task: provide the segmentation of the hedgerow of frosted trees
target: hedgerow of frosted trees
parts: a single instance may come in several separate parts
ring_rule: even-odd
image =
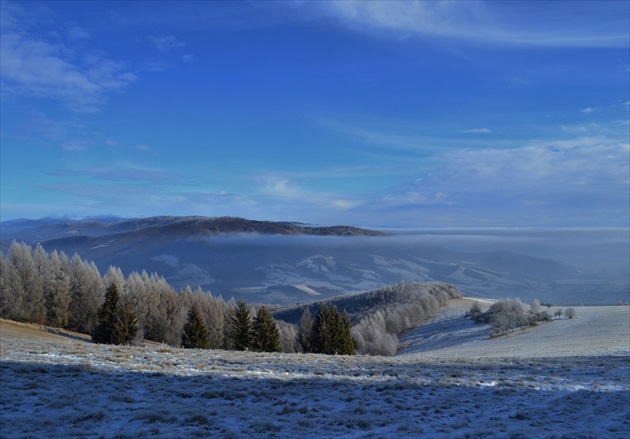
[[[546,322],[551,320],[552,316],[550,312],[542,309],[541,307],[546,306],[550,310],[552,306],[551,304],[541,304],[538,300],[534,300],[529,306],[529,308],[518,299],[504,299],[495,302],[489,307],[487,311],[483,312],[478,302],[474,302],[467,314],[473,320],[477,323],[487,323],[491,325],[490,333],[490,337],[495,337],[507,334],[520,328],[528,326],[534,326],[542,322]],[[564,314],[567,318],[571,319],[575,317],[575,309],[572,307],[563,312],[559,307],[553,314],[556,318],[560,318]]]

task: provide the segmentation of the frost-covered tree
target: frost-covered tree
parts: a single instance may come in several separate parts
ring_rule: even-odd
[[[352,334],[356,343],[357,352],[364,354],[377,355],[386,355],[388,356],[395,355],[398,345],[398,339],[396,335],[386,331],[386,322],[382,312],[378,311],[373,315],[363,318],[358,325],[352,328]]]
[[[2,262],[0,276],[0,315],[4,318],[15,320],[21,320],[23,316],[22,305],[25,295],[20,275],[15,267],[8,258],[1,257]]]
[[[467,313],[467,316],[477,323],[479,323],[483,320],[484,320],[482,311],[480,305],[478,301],[475,301]]]
[[[573,319],[575,316],[576,315],[575,308],[571,307],[568,307],[564,312],[565,317],[569,319]]]
[[[43,278],[44,280],[44,295],[46,310],[46,324],[56,327],[67,327],[70,315],[70,311],[69,306],[71,301],[70,288],[70,272],[69,261],[62,251],[61,256],[54,250],[49,256],[49,263]]]
[[[197,306],[193,305],[188,314],[188,319],[186,324],[185,324],[182,336],[182,345],[184,348],[203,349],[209,349],[209,336],[208,331]]]
[[[103,280],[95,264],[83,261],[79,255],[75,254],[70,261],[70,287],[71,301],[69,307],[70,311],[69,328],[83,333],[91,333],[96,324],[98,310],[103,298]]]
[[[280,333],[280,339],[281,351],[287,353],[292,353],[299,352],[299,345],[297,342],[297,326],[280,320],[276,320],[277,325]]]
[[[43,288],[42,281],[34,261],[31,247],[23,243],[19,244],[13,240],[9,250],[9,261],[13,266],[20,280],[15,286],[17,288],[15,296],[22,296],[15,298],[20,302],[20,306],[16,309],[17,313],[16,319],[22,321],[42,323],[45,317],[45,310]]]
[[[535,299],[531,302],[530,307],[530,312],[534,314],[538,314],[541,310],[541,306],[542,306],[538,299]]]
[[[207,314],[209,338],[210,349],[221,349],[224,345],[224,336],[225,322],[223,308],[225,305],[224,299],[211,297],[209,303]]]
[[[230,336],[233,349],[242,351],[249,349],[251,340],[251,314],[247,303],[243,300],[239,300],[232,313],[230,324],[231,331],[230,332]]]

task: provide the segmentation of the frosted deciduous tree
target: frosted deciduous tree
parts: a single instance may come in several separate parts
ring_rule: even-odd
[[[2,265],[0,275],[0,315],[4,318],[16,320],[21,320],[23,315],[22,306],[25,295],[21,279],[17,270],[8,258],[1,257]]]
[[[70,268],[71,272],[70,281],[70,288],[71,300],[69,308],[70,309],[69,328],[84,333],[91,333],[96,324],[97,316],[97,312],[103,299],[103,281],[95,264],[82,260],[78,254],[75,254],[70,261]]]
[[[209,303],[207,321],[208,319],[209,344],[211,349],[220,349],[225,345],[224,338],[225,322],[223,308],[225,304],[222,299],[212,297]]]
[[[20,280],[21,288],[15,292],[21,296],[18,300],[22,303],[18,310],[17,320],[32,322],[43,322],[45,315],[45,307],[42,281],[34,261],[31,247],[23,243],[19,244],[14,241],[11,245],[9,251],[9,260],[15,269]]]
[[[49,262],[48,267],[44,275],[44,295],[46,310],[46,324],[57,327],[67,327],[70,314],[69,306],[71,301],[70,288],[70,271],[69,262],[63,251],[60,255],[54,250],[49,256]]]

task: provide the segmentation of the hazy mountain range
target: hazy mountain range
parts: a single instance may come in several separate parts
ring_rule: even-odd
[[[628,282],[624,272],[607,273],[549,258],[515,252],[505,246],[487,247],[478,252],[468,243],[464,252],[451,243],[448,248],[414,235],[394,234],[348,226],[321,227],[289,222],[256,221],[230,217],[213,218],[164,216],[138,219],[103,217],[82,220],[54,219],[5,221],[1,224],[2,248],[5,255],[13,239],[34,245],[41,243],[47,251],[63,251],[70,256],[76,252],[86,259],[94,261],[103,273],[111,265],[120,267],[126,275],[133,271],[157,272],[177,288],[200,286],[216,295],[242,297],[253,303],[288,304],[371,290],[402,281],[440,281],[456,285],[464,295],[484,297],[519,297],[524,300],[538,298],[559,304],[607,304],[628,300]]]

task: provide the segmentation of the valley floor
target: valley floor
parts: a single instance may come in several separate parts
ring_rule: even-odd
[[[627,438],[630,431],[630,360],[627,354],[601,355],[457,358],[413,354],[394,357],[332,357],[308,354],[263,354],[179,349],[155,344],[142,347],[93,345],[87,338],[68,333],[52,334],[31,326],[2,321],[0,325],[1,346],[0,436],[4,438],[53,437],[63,438],[210,437],[241,438],[277,437],[324,438],[328,437],[367,438],[391,437],[454,438]]]

